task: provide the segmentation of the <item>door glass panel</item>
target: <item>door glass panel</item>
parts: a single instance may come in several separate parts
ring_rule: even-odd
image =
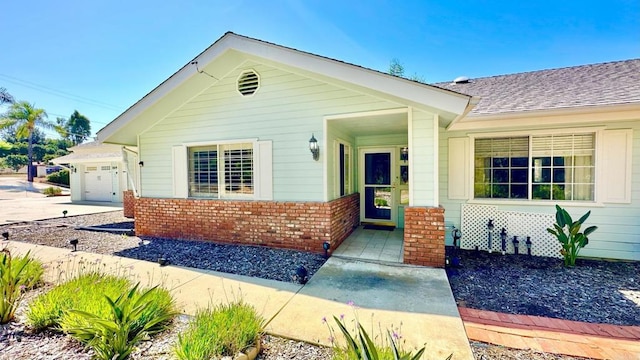
[[[365,155],[365,185],[390,185],[391,183],[390,169],[391,153],[369,153]]]
[[[369,219],[376,219],[387,220],[391,219],[391,192],[393,190],[389,187],[365,187],[365,217]]]

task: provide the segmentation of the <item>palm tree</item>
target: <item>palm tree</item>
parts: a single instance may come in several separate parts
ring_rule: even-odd
[[[16,137],[21,138],[28,137],[28,181],[33,182],[34,175],[32,170],[33,156],[33,136],[34,130],[38,127],[60,131],[59,126],[46,120],[47,115],[44,109],[35,108],[35,106],[25,101],[13,102],[7,112],[1,115],[0,122],[0,130],[11,127],[15,127],[16,131]]]
[[[5,88],[1,87],[0,88],[0,105],[2,105],[6,103],[13,103],[14,101],[13,97],[9,94]]]

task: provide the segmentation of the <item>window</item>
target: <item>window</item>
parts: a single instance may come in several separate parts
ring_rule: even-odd
[[[352,193],[351,177],[352,172],[351,167],[351,149],[350,145],[341,142],[337,142],[337,162],[336,160],[337,168],[338,181],[337,188],[337,195],[344,196]]]
[[[189,171],[189,196],[196,197],[218,198],[225,197],[246,197],[254,194],[253,143],[239,143],[237,144],[224,144],[189,148],[188,155]]]
[[[474,193],[476,198],[582,201],[594,201],[595,175],[595,133],[578,134],[541,135],[494,138],[475,138]]]

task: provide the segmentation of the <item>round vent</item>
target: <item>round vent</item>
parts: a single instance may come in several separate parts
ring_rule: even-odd
[[[259,86],[259,76],[256,72],[252,70],[242,72],[238,79],[237,88],[240,94],[244,96],[249,96],[254,94],[258,90]]]
[[[458,84],[465,84],[470,82],[470,79],[468,77],[464,76],[459,76],[453,80],[453,83]]]

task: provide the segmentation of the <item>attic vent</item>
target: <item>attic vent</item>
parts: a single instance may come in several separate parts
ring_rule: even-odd
[[[242,73],[241,74],[238,79],[238,90],[241,95],[245,96],[249,96],[254,94],[258,90],[259,86],[259,76],[254,70],[249,70]]]
[[[464,76],[459,76],[453,80],[453,83],[458,84],[465,84],[470,82],[470,79],[468,77]]]

